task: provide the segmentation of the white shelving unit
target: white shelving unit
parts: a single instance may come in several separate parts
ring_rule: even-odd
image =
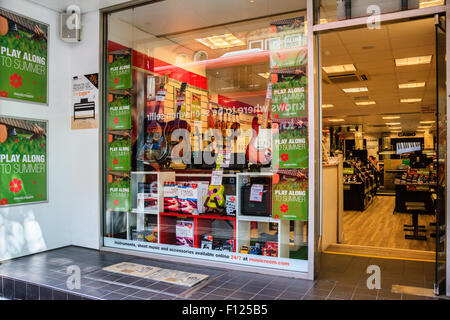
[[[149,172],[144,172],[138,171],[136,172],[131,172],[131,188],[130,192],[131,196],[131,205],[132,207],[131,212],[128,213],[127,218],[127,239],[131,239],[130,226],[136,226],[136,231],[143,231],[145,228],[145,215],[155,215],[158,227],[160,222],[159,213],[163,211],[164,203],[163,192],[164,182],[169,181],[175,181],[175,172],[171,171]],[[152,180],[157,181],[158,185],[157,192],[158,203],[157,210],[146,210],[142,211],[137,208],[137,203],[138,183],[143,182],[146,176],[153,176]],[[159,233],[158,234],[158,242],[160,242]]]
[[[259,173],[253,172],[248,173],[237,173],[237,183],[236,187],[237,193],[236,197],[237,205],[237,250],[238,250],[243,246],[250,246],[251,230],[251,222],[258,222],[258,236],[262,233],[267,233],[269,230],[269,223],[274,223],[278,224],[277,238],[278,246],[278,257],[289,258],[289,249],[290,243],[289,239],[290,231],[290,220],[282,220],[269,217],[254,216],[240,215],[243,210],[241,206],[241,196],[240,192],[241,188],[245,183],[247,178],[256,177],[267,177],[271,178],[274,174],[271,172],[263,172]]]

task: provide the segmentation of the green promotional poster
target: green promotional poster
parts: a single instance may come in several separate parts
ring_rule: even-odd
[[[129,171],[131,163],[131,142],[130,138],[123,135],[109,133],[108,160],[109,171]]]
[[[128,177],[109,174],[108,195],[108,209],[111,211],[119,211],[126,212],[130,211],[131,207],[130,188],[130,181]]]
[[[109,53],[109,86],[110,90],[117,90],[130,89],[132,86],[132,58],[131,54],[121,53]]]
[[[108,125],[109,130],[126,130],[131,129],[131,99],[130,95],[110,94],[109,95]]]
[[[270,69],[287,68],[306,65],[307,61],[306,36],[303,17],[299,17],[297,18],[293,18],[272,22],[270,28],[271,38],[269,39],[270,57]]]
[[[306,77],[304,76],[300,79],[289,80],[272,84],[272,117],[274,120],[298,117],[305,117],[307,113],[306,104]]]
[[[195,121],[201,121],[201,110],[202,112],[201,105],[201,95],[200,95],[193,93],[192,92],[191,111],[191,119]]]
[[[295,170],[281,170],[274,175],[273,186],[273,219],[280,219],[295,220],[308,221],[308,183],[305,171]]]
[[[306,124],[306,119],[296,118],[284,119],[284,121],[280,120],[282,122],[273,122],[272,127],[273,125],[273,167],[276,169],[287,169],[308,168],[308,132]]]
[[[42,121],[36,121],[4,117],[0,117],[0,206],[47,201],[47,139],[46,135],[47,129],[47,123]]]
[[[36,102],[47,104],[47,72],[48,60],[47,51],[48,45],[47,41],[48,29],[47,25],[32,20],[0,8],[0,98],[6,98]]]

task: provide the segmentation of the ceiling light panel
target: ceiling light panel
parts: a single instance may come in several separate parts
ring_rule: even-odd
[[[375,105],[377,103],[374,101],[362,101],[360,102],[355,102],[356,105],[361,106]]]
[[[400,89],[405,89],[420,88],[425,87],[426,83],[424,82],[419,82],[415,83],[406,83],[400,84],[398,85]]]
[[[400,102],[403,103],[414,103],[421,102],[422,100],[422,98],[412,98],[408,99],[401,99]]]
[[[391,120],[400,119],[400,116],[385,116],[383,117],[382,118],[382,119],[387,120]]]
[[[426,64],[430,64],[432,59],[432,55],[429,55],[425,56],[411,57],[407,58],[395,59],[395,62],[397,67],[406,66],[417,65]]]
[[[357,70],[353,64],[347,64],[345,65],[338,65],[323,67],[322,68],[326,73],[331,74],[335,73],[352,72]]]
[[[219,49],[228,48],[245,45],[245,43],[232,34],[225,34],[221,35],[211,36],[209,37],[196,39],[196,42],[197,41],[212,49]]]
[[[358,88],[347,88],[341,89],[346,93],[354,93],[367,92],[368,90],[368,88],[366,87],[360,87]]]

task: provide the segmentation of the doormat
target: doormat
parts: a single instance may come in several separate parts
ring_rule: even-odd
[[[178,285],[192,287],[201,282],[210,276],[204,274],[192,273],[168,269],[133,263],[125,262],[120,263],[103,268],[103,270],[120,274],[143,278],[156,281],[160,281]]]

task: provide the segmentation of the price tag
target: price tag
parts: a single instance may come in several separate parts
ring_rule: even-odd
[[[215,186],[219,186],[222,185],[223,173],[223,171],[221,170],[217,170],[212,172],[211,183],[211,185]]]
[[[254,184],[251,186],[250,197],[250,201],[258,202],[262,202],[262,201],[264,186],[260,184]]]

